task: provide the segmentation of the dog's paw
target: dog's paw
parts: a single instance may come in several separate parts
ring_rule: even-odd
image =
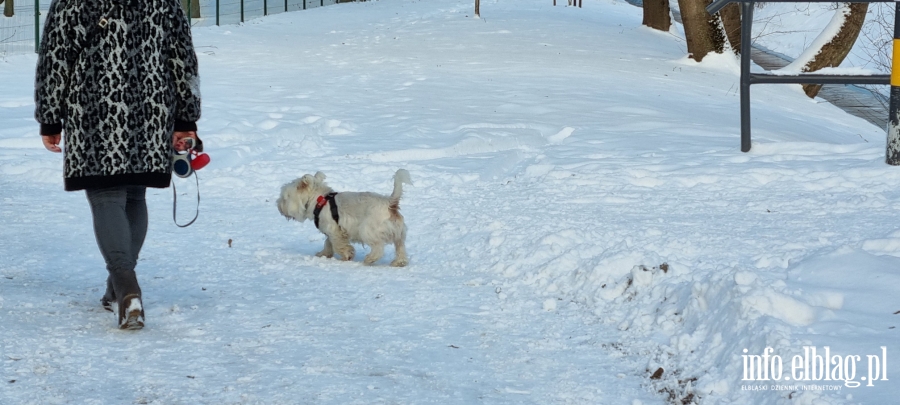
[[[324,250],[315,254],[316,257],[320,257],[331,258],[333,257],[333,253],[329,251]]]
[[[338,252],[340,253],[341,259],[345,261],[352,261],[355,255],[355,251],[351,245],[348,249],[344,249]]]
[[[396,258],[395,260],[391,262],[391,266],[396,267],[404,267],[409,264],[408,263],[408,259],[406,258]]]

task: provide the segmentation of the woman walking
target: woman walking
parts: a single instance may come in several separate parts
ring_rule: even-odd
[[[196,135],[196,122],[201,115],[197,60],[192,43],[189,24],[178,0],[53,0],[46,18],[37,66],[35,92],[36,116],[45,148],[53,152],[64,152],[64,186],[67,191],[85,190],[92,214],[95,235],[108,271],[107,288],[101,302],[105,309],[118,312],[118,326],[122,329],[141,329],[144,325],[144,311],[135,268],[146,233],[148,220],[145,193],[147,187],[166,188],[171,182],[171,156],[174,150],[184,150],[186,138],[193,138],[202,150],[202,145]]]

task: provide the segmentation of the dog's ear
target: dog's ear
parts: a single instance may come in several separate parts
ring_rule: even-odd
[[[314,177],[320,181],[322,181],[326,179],[326,175],[322,172],[321,171],[317,171]]]
[[[308,174],[302,177],[299,182],[297,188],[298,191],[303,191],[310,187],[311,184],[315,181],[314,177]]]

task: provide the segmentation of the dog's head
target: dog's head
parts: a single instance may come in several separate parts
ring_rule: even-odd
[[[324,181],[326,177],[323,172],[318,172],[314,175],[307,174],[293,181],[282,186],[281,193],[277,201],[279,212],[288,219],[293,219],[301,222],[312,217],[312,213],[318,196],[330,193],[331,189],[326,185]]]

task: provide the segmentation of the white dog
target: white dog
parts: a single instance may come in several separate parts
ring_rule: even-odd
[[[322,250],[315,256],[332,258],[336,252],[343,260],[352,260],[355,252],[351,242],[360,243],[371,247],[371,251],[364,259],[365,265],[372,265],[382,257],[385,244],[394,244],[396,254],[391,266],[401,267],[409,264],[405,246],[406,228],[403,217],[399,211],[399,203],[402,193],[402,183],[412,184],[407,170],[401,169],[395,173],[393,193],[389,196],[368,192],[334,192],[324,181],[326,177],[321,171],[313,175],[307,174],[283,186],[277,203],[279,212],[287,218],[302,222],[312,218],[319,230],[327,236]]]

